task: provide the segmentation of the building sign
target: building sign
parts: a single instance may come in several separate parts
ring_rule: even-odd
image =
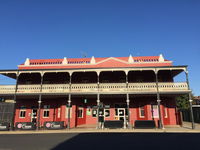
[[[2,122],[4,123],[0,123],[0,131],[5,131],[9,130],[9,123],[7,122]]]
[[[63,129],[64,127],[64,121],[60,121],[62,122],[45,122],[44,125],[45,129],[50,129],[48,130],[57,129]]]
[[[34,123],[30,122],[17,122],[15,128],[18,130],[35,130],[36,129],[36,125]]]

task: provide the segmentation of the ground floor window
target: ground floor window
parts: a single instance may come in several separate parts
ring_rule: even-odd
[[[110,117],[110,110],[111,109],[107,108],[105,109],[104,110],[104,117],[106,118]],[[97,110],[98,112],[97,108],[93,108],[92,111],[92,117],[97,117]]]
[[[70,108],[66,106],[66,111],[65,115],[67,119],[68,118],[69,108],[70,110],[70,118],[72,118],[72,108],[70,106]]]
[[[145,116],[145,107],[144,106],[140,106],[139,109],[139,114],[140,118],[144,118]]]
[[[152,105],[152,118],[159,118],[158,105]]]
[[[25,106],[21,106],[20,109],[19,118],[25,118],[26,114],[26,107]]]
[[[97,110],[98,109],[94,108],[92,110],[92,117],[97,117]]]
[[[106,118],[110,117],[110,109],[104,109],[104,117]]]
[[[78,109],[78,118],[83,118],[83,114],[84,108],[80,107]]]
[[[48,118],[50,113],[50,105],[44,105],[43,114],[43,118]]]

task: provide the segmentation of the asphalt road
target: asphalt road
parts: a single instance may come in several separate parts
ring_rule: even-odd
[[[54,150],[60,150],[64,149],[69,150],[103,150],[107,149],[112,150],[123,150],[127,149],[136,150],[146,149],[151,150],[151,149],[158,150],[200,150],[200,144],[199,140],[200,138],[200,134],[196,133],[187,133],[189,134],[183,133],[83,133],[79,134],[75,133],[60,133],[58,134],[34,134],[12,135],[0,135],[0,150],[47,150],[51,149]]]

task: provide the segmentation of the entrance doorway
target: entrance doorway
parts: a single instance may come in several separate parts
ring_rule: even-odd
[[[115,120],[123,120],[121,121],[127,120],[128,116],[127,109],[126,108],[126,104],[115,104]]]
[[[123,120],[123,122],[126,116],[126,113],[125,108],[117,108],[116,111],[117,109],[117,114],[114,116],[117,116],[118,120]]]
[[[31,122],[36,123],[37,121],[37,108],[33,108],[31,114]]]

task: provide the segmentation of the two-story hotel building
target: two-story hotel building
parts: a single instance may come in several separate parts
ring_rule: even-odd
[[[121,120],[126,121],[125,127],[134,126],[135,120],[155,120],[157,126],[174,126],[180,124],[179,114],[176,107],[176,96],[183,94],[187,94],[191,92],[189,88],[187,66],[174,66],[171,61],[164,59],[163,55],[157,56],[133,57],[130,55],[129,57],[85,58],[42,59],[28,59],[16,69],[12,70],[0,70],[0,74],[17,80],[15,85],[0,85],[0,96],[6,100],[13,100],[15,104],[13,122],[14,126],[19,122],[36,122],[39,127],[43,127],[45,122],[50,121],[59,121],[69,128],[78,127],[95,127],[99,126],[97,117],[98,113],[98,107],[101,103],[105,107],[104,112],[104,120]],[[186,72],[186,78],[185,82],[174,82],[174,78],[182,72]]]

